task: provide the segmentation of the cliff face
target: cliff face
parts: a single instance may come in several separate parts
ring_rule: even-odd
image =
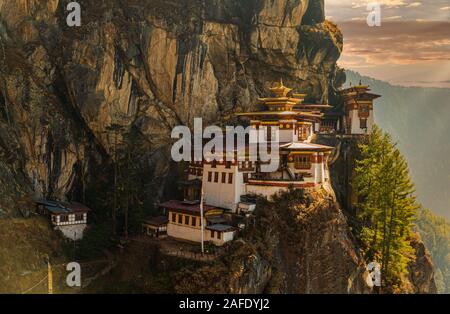
[[[182,272],[176,276],[176,292],[189,293],[263,293],[370,293],[371,289],[366,282],[367,274],[364,260],[359,254],[358,246],[350,231],[347,221],[335,199],[334,194],[329,188],[306,192],[294,191],[280,195],[271,202],[261,200],[258,204],[255,220],[249,224],[241,239],[234,243],[225,257],[213,265]]]
[[[27,195],[65,198],[80,193],[80,185],[96,186],[110,162],[115,146],[115,131],[111,131],[111,125],[119,125],[118,142],[130,129],[139,135],[142,157],[154,165],[155,172],[148,179],[164,177],[168,170],[166,156],[172,127],[179,124],[190,125],[194,117],[203,117],[206,123],[224,123],[232,111],[248,109],[272,82],[281,78],[290,85],[309,94],[312,99],[325,102],[335,94],[336,61],[342,49],[342,36],[334,26],[324,20],[323,1],[293,0],[260,0],[238,1],[229,0],[147,1],[82,1],[82,27],[66,26],[66,1],[52,0],[0,0],[0,180],[11,187],[1,189],[6,196],[0,200],[0,207],[9,211],[17,209],[16,200]]]
[[[308,101],[326,102],[335,99],[335,89],[343,77],[335,65],[342,49],[342,36],[338,29],[324,19],[324,0],[196,0],[174,1],[152,0],[104,1],[82,0],[82,27],[73,28],[67,27],[65,6],[70,1],[54,0],[0,0],[0,215],[11,216],[31,207],[30,197],[72,198],[80,200],[85,191],[94,191],[95,198],[101,200],[95,189],[101,187],[111,191],[111,162],[118,142],[122,142],[132,132],[138,152],[136,165],[151,165],[152,172],[142,171],[140,192],[147,190],[158,197],[170,171],[169,162],[170,134],[174,125],[191,124],[194,117],[203,117],[205,123],[223,124],[230,120],[234,111],[248,110],[273,82],[282,78],[286,84],[309,95]],[[223,262],[190,274],[202,279],[214,270],[214,287],[195,286],[190,282],[191,292],[282,292],[309,293],[348,292],[363,293],[368,291],[364,278],[364,265],[343,214],[330,192],[282,205],[270,203],[243,240],[234,244],[233,253]],[[175,285],[178,292],[184,292],[183,279],[192,277],[176,277]]]

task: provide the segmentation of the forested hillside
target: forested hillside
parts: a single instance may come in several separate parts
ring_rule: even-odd
[[[356,84],[361,80],[365,84],[369,84],[373,92],[383,96],[375,102],[375,120],[380,127],[392,135],[402,153],[407,159],[413,180],[416,186],[418,199],[424,206],[431,209],[433,213],[450,217],[450,158],[450,146],[448,138],[450,127],[450,89],[393,86],[385,82],[362,76],[355,72],[347,71],[347,85],[351,83]]]
[[[450,214],[450,159],[448,158],[450,151],[448,136],[450,128],[450,89],[410,87],[393,86],[388,83],[363,76],[353,71],[346,71],[347,77],[347,85],[359,83],[368,84],[374,92],[383,96],[377,102],[375,107],[376,123],[384,130],[392,135],[402,153],[406,157],[415,186],[418,199],[423,206],[430,209],[423,209],[419,210],[416,224],[427,248],[431,253],[436,269],[435,277],[439,292],[450,293],[450,225],[448,221]]]

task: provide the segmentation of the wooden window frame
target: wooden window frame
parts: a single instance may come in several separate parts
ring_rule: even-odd
[[[228,176],[228,184],[233,184],[233,173],[229,173]]]
[[[75,216],[75,221],[84,221],[84,213],[76,213]]]
[[[365,118],[360,118],[360,129],[365,129],[369,128],[367,126],[367,119]]]
[[[307,170],[311,169],[312,164],[311,161],[311,157],[306,155],[297,155],[299,156],[294,156],[294,168],[298,170]]]
[[[176,223],[177,219],[177,216],[176,218],[177,214],[173,212],[172,211],[171,216],[172,220],[171,218],[172,223]]]

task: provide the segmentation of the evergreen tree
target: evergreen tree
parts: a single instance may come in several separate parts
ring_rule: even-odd
[[[375,127],[367,144],[360,145],[361,157],[357,162],[355,184],[355,189],[358,197],[357,212],[357,219],[359,223],[358,234],[364,245],[364,252],[368,260],[380,262],[382,269],[382,288],[390,287],[394,289],[399,284],[402,277],[407,274],[407,266],[414,256],[414,251],[409,242],[414,219],[418,206],[414,194],[414,186],[409,175],[407,162],[393,143],[389,134],[384,134],[379,128]]]

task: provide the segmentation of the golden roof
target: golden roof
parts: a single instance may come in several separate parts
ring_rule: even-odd
[[[304,105],[302,109],[306,111],[294,109],[294,106],[302,104],[307,94],[294,93],[289,95],[292,89],[284,86],[282,79],[278,86],[269,89],[275,94],[275,97],[263,98],[258,99],[266,106],[265,110],[257,112],[250,112],[238,113],[235,115],[242,117],[257,117],[266,116],[274,118],[283,118],[291,116],[297,119],[319,119],[324,115],[318,110],[313,110],[318,108],[321,109],[326,106],[317,107]]]
[[[288,111],[265,111],[251,112],[237,113],[236,116],[244,117],[263,116],[271,116],[278,117],[289,116],[309,118],[320,118],[324,115],[322,113],[308,112],[301,111],[295,110],[296,111],[290,110],[286,110]]]
[[[284,86],[282,79],[281,78],[280,84],[278,87],[274,87],[270,88],[271,91],[277,95],[277,97],[285,97],[289,94],[288,93],[292,91],[292,89]]]

